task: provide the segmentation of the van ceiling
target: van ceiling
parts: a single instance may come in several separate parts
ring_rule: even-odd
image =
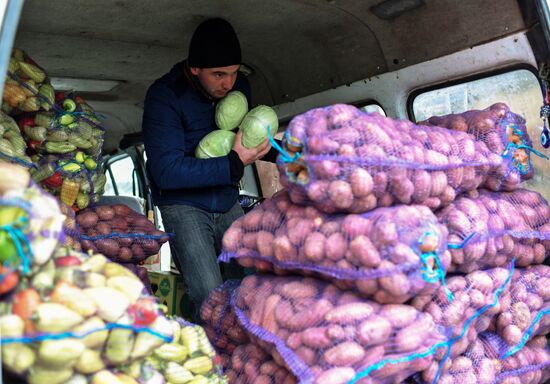
[[[125,84],[104,95],[88,95],[90,99],[119,101],[132,104],[140,104],[149,84],[170,69],[172,65],[186,57],[189,38],[198,23],[207,17],[220,16],[232,22],[241,40],[244,62],[254,70],[250,78],[253,87],[255,104],[274,105],[434,58],[515,32],[525,28],[516,0],[424,0],[424,5],[392,20],[380,20],[370,10],[379,0],[285,0],[269,1],[247,0],[58,0],[54,1],[26,0],[21,18],[15,45],[25,50],[53,76],[120,80]]]

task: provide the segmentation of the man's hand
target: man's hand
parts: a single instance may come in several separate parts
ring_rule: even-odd
[[[235,138],[235,141],[232,149],[236,152],[241,160],[245,166],[249,165],[253,163],[257,160],[262,158],[270,149],[271,145],[267,137],[264,142],[254,148],[247,148],[243,146],[241,142],[242,132],[239,130]]]

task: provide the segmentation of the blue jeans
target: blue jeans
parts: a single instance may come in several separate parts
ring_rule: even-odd
[[[166,232],[176,234],[170,241],[171,250],[175,263],[183,278],[192,305],[191,314],[194,322],[200,322],[199,313],[201,304],[207,297],[211,290],[221,285],[223,281],[220,266],[217,262],[217,257],[221,252],[221,246],[223,235],[232,223],[244,214],[240,204],[236,203],[227,213],[211,213],[196,207],[184,205],[171,205],[159,207]],[[232,260],[232,264],[222,264],[224,271],[223,278],[228,279],[239,279],[243,277],[243,269]]]

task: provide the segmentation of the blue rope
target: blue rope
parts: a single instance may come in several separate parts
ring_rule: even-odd
[[[448,298],[449,302],[453,300],[453,296],[451,291],[447,287],[445,277],[445,272],[442,267],[441,263],[438,256],[435,252],[427,252],[425,253],[421,253],[420,257],[423,263],[422,270],[422,276],[424,280],[430,283],[434,283],[440,281],[443,287]],[[419,247],[421,247],[426,237],[431,235],[440,238],[433,230],[428,230],[422,234],[418,242]],[[427,262],[431,259],[433,259],[436,265],[435,271],[432,266]]]
[[[105,235],[89,236],[81,234],[80,238],[84,240],[88,240],[92,241],[104,239],[119,238],[131,238],[140,239],[159,240],[165,237],[172,237],[176,234],[170,233],[166,233],[162,235],[151,235],[135,233],[123,233],[114,232]]]
[[[511,356],[516,353],[521,349],[522,349],[529,339],[534,331],[534,326],[541,320],[544,315],[550,314],[550,308],[544,310],[542,310],[538,313],[536,318],[535,319],[531,324],[527,331],[524,335],[520,343],[506,352],[503,356],[503,360]]]
[[[449,248],[447,249],[460,249],[464,248],[471,239],[476,235],[477,235],[477,232],[473,232],[473,233],[469,235],[466,239],[464,239],[462,243],[456,244],[449,243],[447,247]]]
[[[172,342],[173,337],[162,334],[148,327],[141,327],[130,325],[111,323],[102,328],[98,328],[79,333],[71,332],[66,332],[55,334],[42,334],[30,337],[14,337],[2,338],[2,344],[17,343],[30,343],[39,342],[47,340],[57,340],[69,338],[76,338],[81,339],[93,333],[114,329],[124,329],[131,330],[137,333],[145,332],[157,337],[168,343]]]
[[[18,221],[11,224],[0,227],[0,230],[6,231],[9,236],[13,242],[17,250],[18,255],[21,260],[22,268],[22,272],[25,276],[29,273],[30,265],[30,261],[33,257],[32,251],[30,243],[25,235],[20,228],[14,226],[20,223],[19,222],[23,224],[23,228],[27,227],[29,223],[28,218],[22,216]],[[27,252],[22,248],[21,242],[26,246]]]
[[[271,134],[270,130],[270,126],[267,126],[267,135],[268,139],[273,147],[281,154],[282,161],[286,163],[291,163],[295,162],[300,158],[301,154],[297,152],[294,156],[290,156],[283,148],[282,149]],[[288,134],[288,131],[285,133]]]

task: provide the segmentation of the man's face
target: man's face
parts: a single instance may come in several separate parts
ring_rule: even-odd
[[[201,84],[208,94],[215,98],[223,98],[233,87],[237,77],[237,73],[241,65],[232,65],[232,66],[213,68],[201,68],[191,67],[190,69],[192,74],[197,76]]]

